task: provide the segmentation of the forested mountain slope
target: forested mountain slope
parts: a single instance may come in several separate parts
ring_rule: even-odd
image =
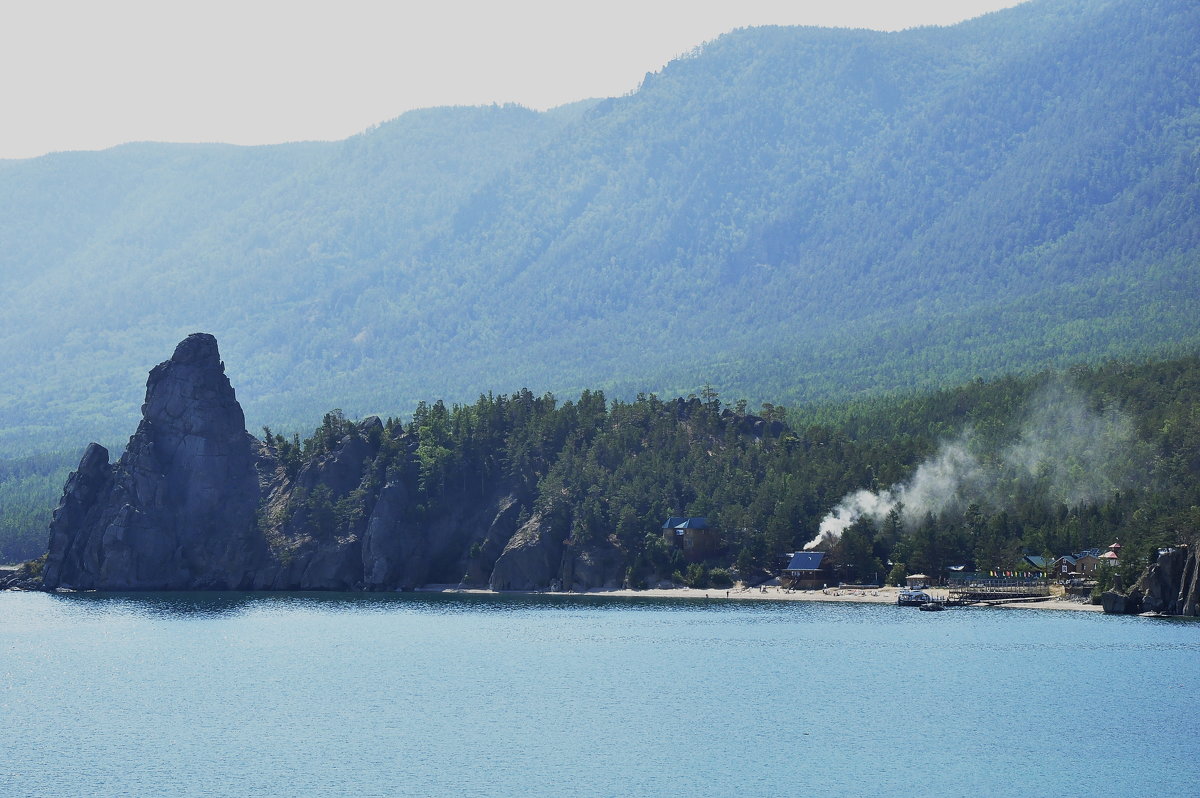
[[[133,420],[145,362],[189,331],[212,330],[221,340],[251,422],[300,429],[333,405],[353,415],[410,411],[419,397],[471,400],[481,392],[533,385],[569,396],[590,385],[615,396],[687,394],[708,382],[724,394],[780,402],[879,393],[1105,357],[1198,346],[1200,191],[1200,6],[1189,0],[1037,0],[957,26],[898,32],[778,28],[737,30],[669,64],[630,95],[539,113],[511,107],[417,111],[343,142],[250,148],[142,144],[0,164],[0,454],[120,437]]]

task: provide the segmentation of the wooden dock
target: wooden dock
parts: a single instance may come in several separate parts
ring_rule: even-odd
[[[949,601],[959,606],[970,604],[997,604],[1047,600],[1051,598],[1049,583],[1043,580],[990,580],[952,585],[948,589]]]

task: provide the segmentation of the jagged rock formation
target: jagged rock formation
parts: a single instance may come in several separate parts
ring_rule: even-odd
[[[195,333],[179,344],[171,358],[150,371],[142,420],[120,460],[111,465],[107,449],[92,443],[68,480],[50,528],[49,552],[43,574],[44,588],[127,590],[192,589],[317,590],[398,590],[437,582],[506,590],[542,589],[557,583],[572,589],[620,585],[625,556],[611,544],[569,546],[566,526],[535,512],[527,484],[502,477],[467,497],[448,493],[435,512],[417,504],[397,469],[411,460],[418,443],[403,431],[389,439],[378,417],[352,423],[337,418],[320,450],[282,457],[279,440],[260,441],[246,432],[244,418],[211,335]]]
[[[1167,615],[1195,616],[1200,615],[1200,559],[1197,555],[1200,546],[1195,540],[1189,545],[1174,547],[1161,552],[1128,592],[1108,591],[1101,596],[1105,613],[1122,614],[1155,613]]]
[[[234,589],[248,587],[266,562],[267,548],[254,523],[260,495],[255,441],[246,433],[243,413],[225,373],[213,336],[197,333],[180,342],[171,358],[150,371],[141,422],[119,462],[110,466],[108,452],[96,443],[89,446],[77,470],[69,479],[52,521],[44,582],[47,587],[126,589]]]

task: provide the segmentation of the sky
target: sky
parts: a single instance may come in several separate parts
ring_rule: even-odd
[[[678,55],[735,28],[771,24],[896,30],[923,25],[946,25],[1017,4],[1017,0],[610,0],[601,3],[566,0],[455,1],[311,0],[42,0],[3,4],[0,23],[0,158],[28,158],[55,151],[105,148],[129,141],[210,142],[253,144],[342,139],[415,108],[514,102],[539,110],[585,98],[623,95]]]

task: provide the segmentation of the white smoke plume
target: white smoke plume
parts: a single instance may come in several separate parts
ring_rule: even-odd
[[[936,515],[954,507],[965,507],[985,484],[986,472],[969,449],[970,434],[966,433],[960,439],[943,445],[935,456],[920,464],[910,481],[879,492],[860,490],[848,495],[822,520],[817,537],[804,546],[806,550],[835,543],[847,527],[864,517],[880,524],[893,510],[899,509],[901,518],[906,526],[911,526],[929,513]]]
[[[1131,419],[1114,407],[1092,409],[1085,397],[1073,388],[1051,383],[1030,401],[1018,438],[998,451],[984,452],[969,428],[955,440],[943,443],[935,455],[919,465],[910,480],[879,491],[859,490],[845,496],[821,522],[817,535],[804,548],[809,549],[835,544],[846,528],[863,517],[879,524],[897,508],[905,528],[912,528],[928,515],[964,510],[971,503],[997,510],[1012,506],[1015,495],[1074,506],[1102,498],[1146,478],[1150,462],[1149,448],[1137,438]]]

